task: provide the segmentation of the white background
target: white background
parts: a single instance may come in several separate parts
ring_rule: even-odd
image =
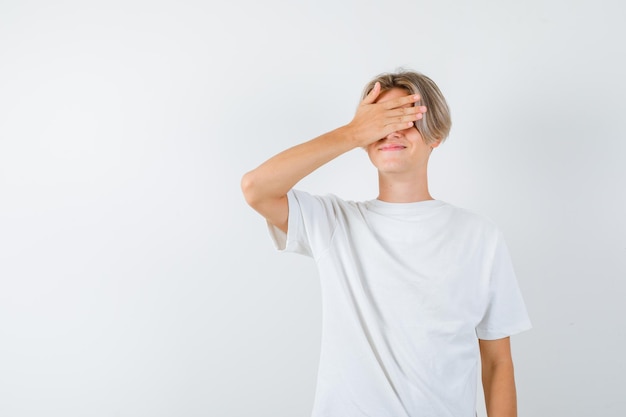
[[[311,414],[320,343],[321,303],[315,267],[311,258],[275,252],[261,218],[245,204],[238,186],[242,175],[275,153],[350,121],[363,85],[378,73],[404,67],[424,72],[436,81],[448,99],[454,120],[451,136],[431,157],[431,193],[437,198],[490,216],[505,234],[535,329],[513,338],[520,416],[626,416],[626,236],[626,168],[624,8],[622,1],[328,1],[19,1],[1,0],[0,5],[0,416],[140,416],[291,417]],[[376,174],[362,150],[354,150],[331,163],[297,185],[311,192],[333,192],[349,200],[376,197]]]

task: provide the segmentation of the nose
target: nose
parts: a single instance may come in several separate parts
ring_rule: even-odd
[[[401,131],[395,131],[390,133],[384,138],[389,139],[396,139],[401,137],[402,136]]]

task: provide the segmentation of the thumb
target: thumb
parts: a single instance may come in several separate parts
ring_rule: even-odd
[[[363,100],[361,104],[372,104],[380,94],[381,88],[380,82],[376,82],[373,88],[372,89]]]

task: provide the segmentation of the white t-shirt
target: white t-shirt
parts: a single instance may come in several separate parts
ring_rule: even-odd
[[[335,196],[315,196],[292,189],[288,194],[289,214],[287,235],[270,224],[270,233],[278,249],[310,256],[315,259],[320,277],[322,300],[322,339],[316,391],[312,417],[475,417],[479,360],[478,339],[499,339],[529,329],[531,325],[503,237],[492,222],[480,216],[438,200],[409,203],[390,203],[374,200],[363,202],[346,202]]]

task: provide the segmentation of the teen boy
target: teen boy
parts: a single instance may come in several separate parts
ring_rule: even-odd
[[[266,219],[277,249],[312,256],[318,265],[323,303],[322,342],[313,417],[469,417],[475,415],[478,367],[482,364],[482,379],[488,417],[516,417],[516,394],[509,336],[530,328],[530,323],[502,234],[493,223],[479,215],[435,199],[429,193],[427,175],[429,156],[447,137],[451,124],[448,106],[437,85],[425,75],[411,71],[380,74],[365,87],[361,102],[351,123],[279,153],[242,177],[242,189],[247,203]],[[345,152],[363,147],[378,171],[379,197],[365,202],[345,201],[334,195],[316,196],[292,188],[304,177]]]

